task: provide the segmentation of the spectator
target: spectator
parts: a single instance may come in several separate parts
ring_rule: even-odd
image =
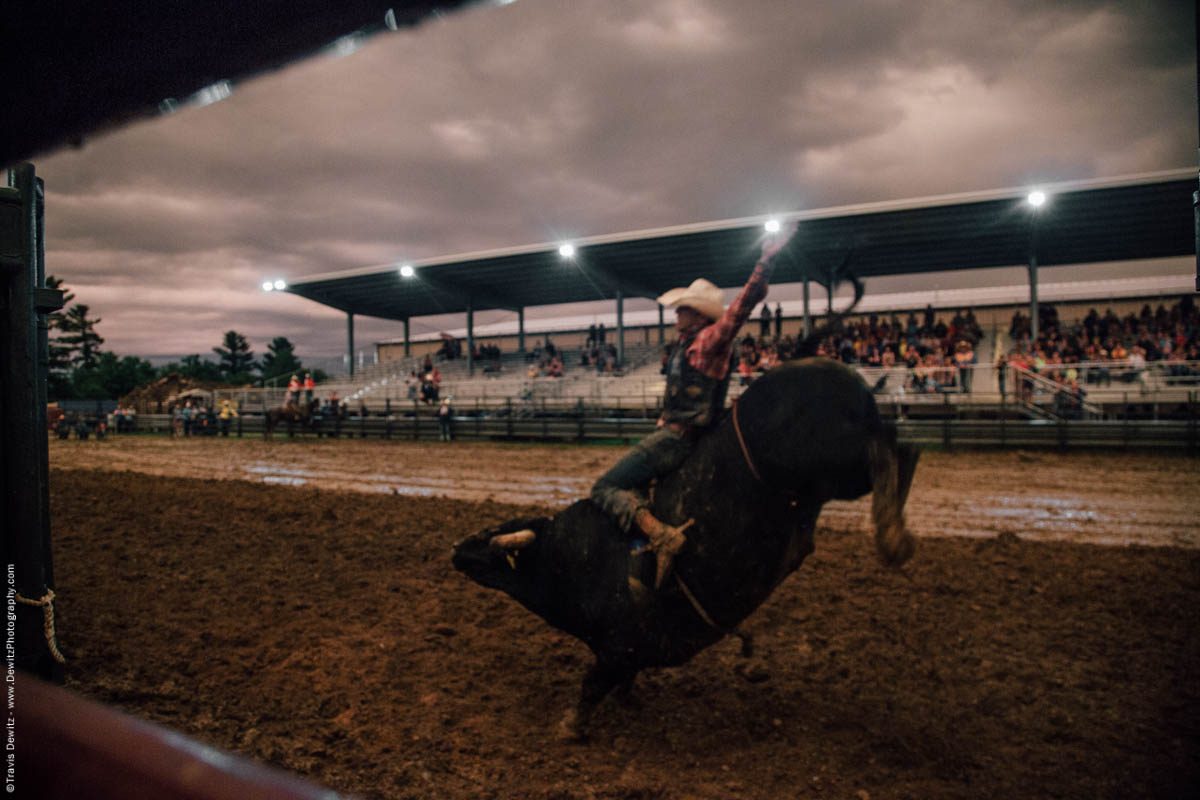
[[[442,401],[438,411],[438,417],[441,441],[446,442],[453,440],[453,411],[451,403],[451,397],[447,396]]]
[[[306,372],[304,380],[305,402],[306,406],[311,406],[312,401],[315,388],[315,382],[310,372]]]
[[[220,435],[228,438],[231,419],[238,417],[238,413],[229,399],[225,398],[220,401],[220,410],[217,416],[219,421]]]
[[[964,340],[959,342],[955,349],[954,362],[957,369],[961,391],[970,394],[976,356],[974,350],[968,341]]]
[[[783,314],[781,306],[781,303],[777,303],[774,316],[775,326],[775,339],[778,340],[782,338],[782,330]]]

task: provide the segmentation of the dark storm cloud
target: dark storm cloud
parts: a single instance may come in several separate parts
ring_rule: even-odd
[[[343,315],[304,300],[254,291],[261,280],[590,235],[787,210],[1171,168],[1193,163],[1196,132],[1192,12],[1186,3],[1021,2],[820,3],[597,0],[523,0],[511,5],[457,14],[419,29],[376,38],[349,58],[314,57],[282,73],[236,86],[232,98],[109,134],[38,164],[48,188],[48,261],[105,320],[100,331],[118,352],[162,352],[163,344],[206,353],[228,328],[245,332],[260,350],[276,331],[312,351],[339,353],[345,336]],[[359,319],[358,342],[401,333],[399,324]],[[443,320],[415,321],[414,331],[439,329]]]

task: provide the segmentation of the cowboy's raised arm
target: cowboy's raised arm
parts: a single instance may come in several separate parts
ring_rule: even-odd
[[[766,296],[770,276],[774,267],[775,257],[791,239],[797,228],[797,222],[793,220],[784,224],[780,231],[767,237],[762,244],[761,254],[750,277],[737,296],[711,328],[713,329],[710,346],[717,346],[718,342],[731,341],[738,331],[749,317],[754,307]]]

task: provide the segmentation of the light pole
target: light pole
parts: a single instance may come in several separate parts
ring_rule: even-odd
[[[1039,334],[1038,287],[1037,280],[1037,257],[1040,209],[1046,203],[1046,194],[1038,189],[1029,193],[1026,199],[1030,207],[1031,221],[1028,267],[1030,291],[1031,354],[1035,353]]]

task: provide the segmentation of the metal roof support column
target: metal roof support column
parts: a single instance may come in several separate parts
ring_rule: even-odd
[[[407,358],[411,357],[410,323],[409,317],[403,320],[404,328],[404,356]]]
[[[474,343],[473,320],[474,318],[472,305],[469,302],[466,311],[467,347],[468,375],[473,377],[474,369]]]
[[[660,304],[658,306],[658,342],[661,349],[665,344],[664,312],[664,307]]]
[[[1036,353],[1039,331],[1038,287],[1037,280],[1037,270],[1038,226],[1039,215],[1037,209],[1033,208],[1032,215],[1029,258],[1028,268],[1030,287],[1030,313],[1031,335],[1031,355]]]
[[[526,351],[525,344],[525,319],[524,306],[517,309],[518,317],[518,353],[524,355]]]
[[[806,276],[803,282],[803,332],[805,338],[811,333],[810,305],[810,288],[809,281]]]
[[[349,376],[353,379],[354,371],[354,357],[355,353],[354,334],[354,314],[351,312],[347,312],[347,337]]]
[[[623,293],[619,288],[616,293],[617,311],[617,331],[618,347],[617,362],[619,366],[623,368],[625,364],[624,343],[623,299]]]

